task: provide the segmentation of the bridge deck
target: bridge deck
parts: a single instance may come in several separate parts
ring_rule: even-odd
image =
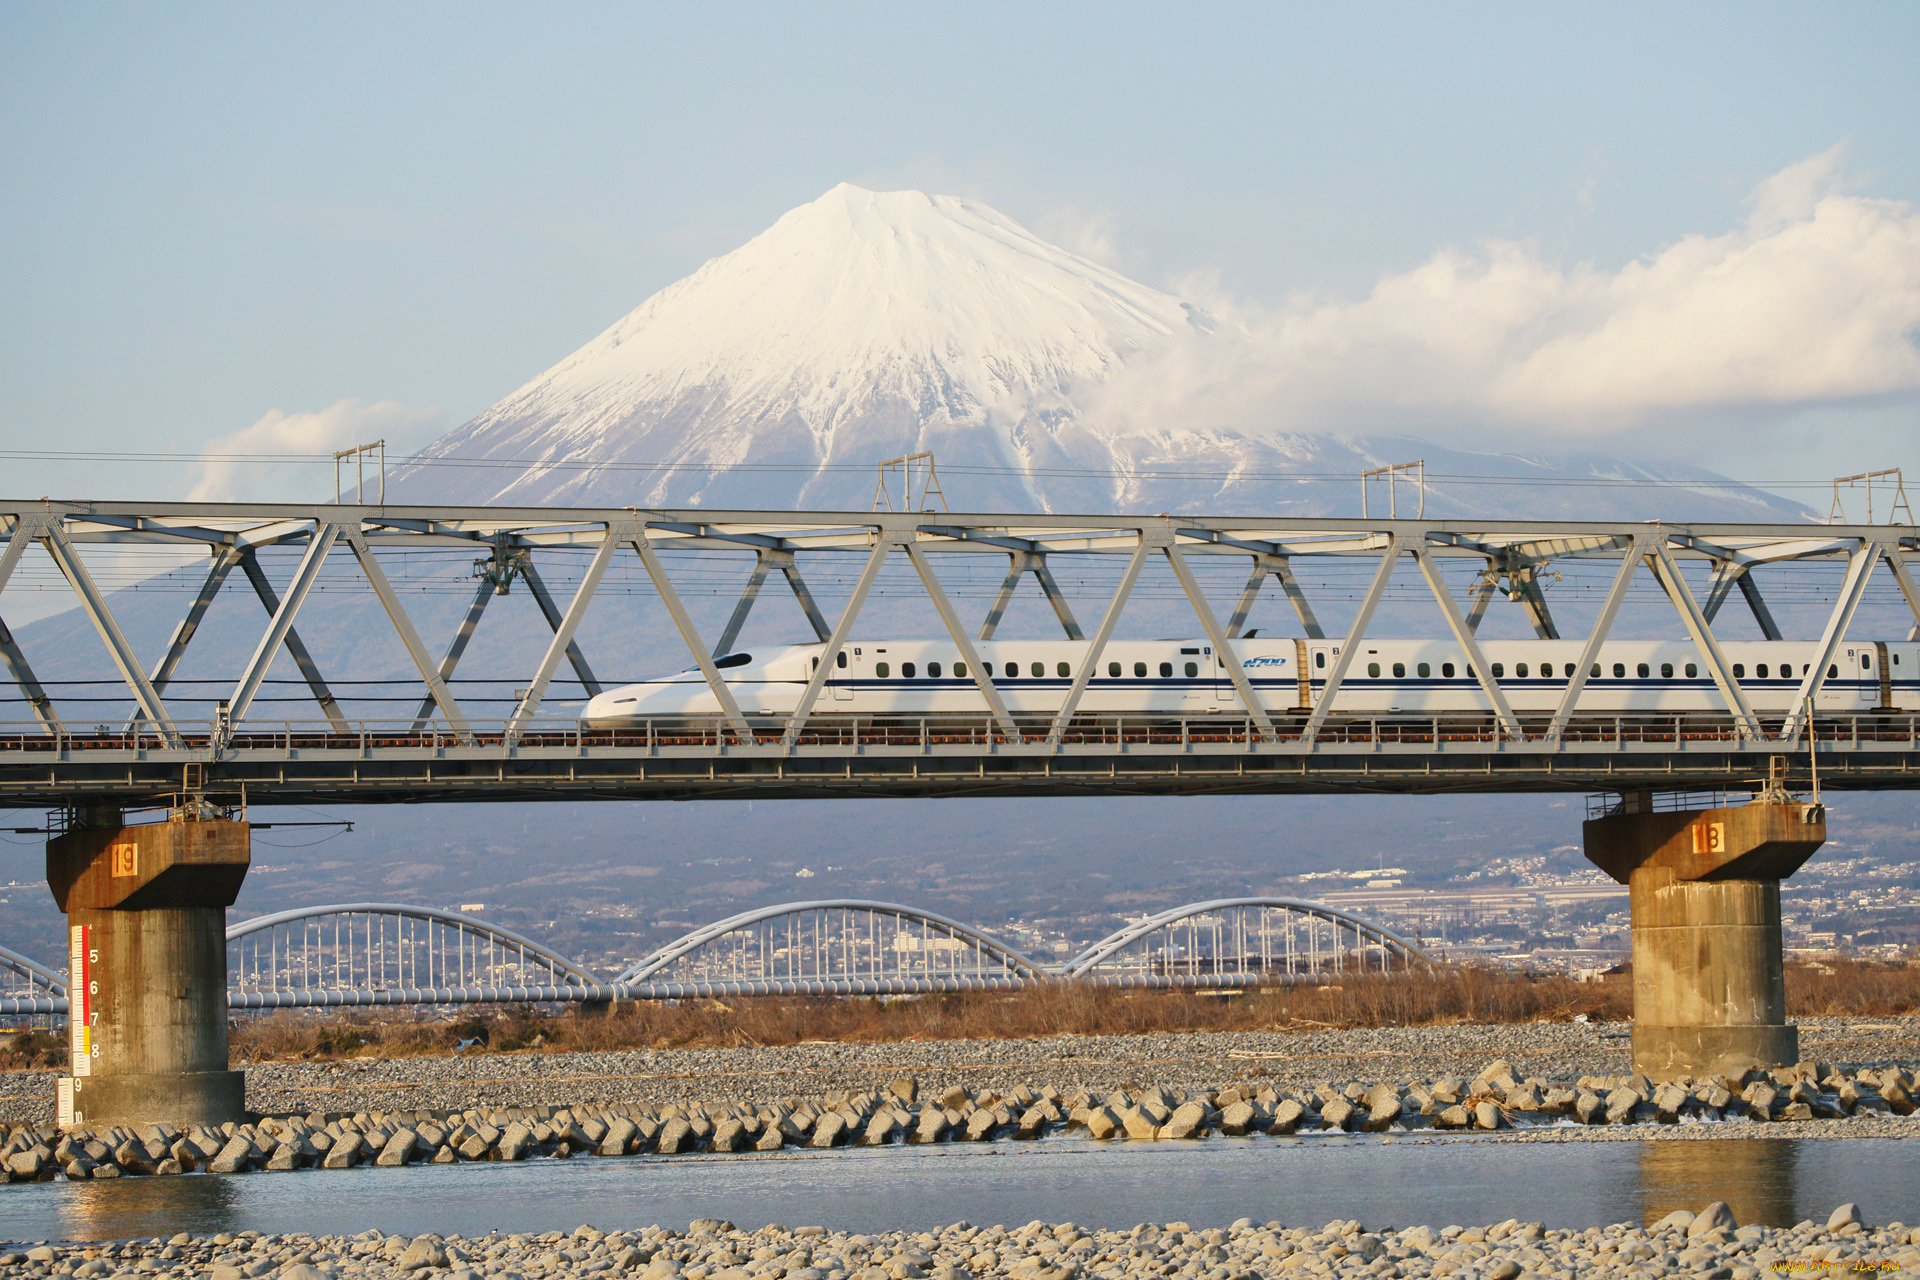
[[[45,808],[53,796],[129,800],[183,787],[265,803],[370,803],[436,800],[629,799],[972,795],[1564,791],[1736,787],[1763,782],[1772,758],[1785,753],[1792,773],[1804,777],[1814,756],[1825,787],[1895,789],[1920,786],[1920,714],[1821,717],[1790,754],[1775,738],[1744,735],[1730,718],[1699,715],[1581,718],[1550,739],[1548,721],[1521,723],[1528,737],[1516,740],[1490,717],[1329,719],[1310,739],[1300,721],[1281,718],[1267,739],[1247,717],[1224,714],[1185,719],[1083,717],[1054,743],[1039,722],[1015,740],[990,718],[816,720],[790,745],[777,723],[754,725],[750,742],[726,721],[644,723],[617,730],[591,730],[569,722],[536,726],[513,739],[504,724],[461,735],[370,724],[344,733],[327,726],[253,727],[215,747],[209,731],[182,724],[174,746],[153,732],[93,733],[0,732],[0,807]]]

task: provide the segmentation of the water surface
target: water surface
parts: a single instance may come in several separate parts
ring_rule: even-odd
[[[1356,1218],[1369,1227],[1490,1223],[1512,1217],[1568,1228],[1657,1219],[1671,1210],[1726,1199],[1742,1224],[1789,1225],[1855,1200],[1870,1222],[1920,1221],[1920,1141],[1763,1139],[1500,1143],[1464,1136],[1419,1138],[1210,1139],[1203,1142],[1104,1144],[1070,1136],[1039,1141],[674,1157],[591,1158],[218,1177],[206,1175],[0,1186],[0,1235],[12,1240],[121,1238],[222,1231],[459,1233],[566,1231],[586,1221],[603,1228],[685,1224],[695,1217],[717,1217],[750,1229],[773,1222],[859,1231],[931,1228],[955,1222],[1021,1224],[1036,1218],[1106,1228],[1175,1220],[1221,1226],[1241,1217],[1316,1228],[1335,1218]]]

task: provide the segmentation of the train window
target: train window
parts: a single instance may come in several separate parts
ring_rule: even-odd
[[[1779,672],[1779,676],[1784,679],[1793,677],[1793,669],[1791,665],[1783,663],[1780,667]]]
[[[1757,664],[1755,669],[1756,677],[1763,680],[1769,678],[1769,669],[1768,664]],[[1689,670],[1690,676],[1693,672]]]
[[[1063,678],[1070,678],[1070,665],[1065,662],[1061,662],[1056,665],[1056,672],[1058,677]]]
[[[1838,669],[1837,664],[1829,666],[1829,679],[1833,679],[1838,678]]]
[[[1674,669],[1672,663],[1663,663],[1661,666],[1661,677],[1664,679],[1673,679]]]
[[[817,671],[819,666],[819,658],[817,655],[812,658],[810,670]]]
[[[1504,677],[1504,664],[1496,662],[1491,664],[1492,677],[1497,680]]]
[[[1372,662],[1367,665],[1367,673],[1370,678],[1379,678],[1381,671],[1380,663]]]
[[[1636,665],[1637,678],[1646,679],[1650,676],[1650,671],[1649,664],[1643,662]]]
[[[903,678],[910,679],[916,677],[916,667],[914,663],[910,662],[904,662],[901,669]]]
[[[1171,662],[1163,662],[1159,664],[1159,673],[1162,678],[1170,678],[1173,674],[1173,668]]]
[[[1742,663],[1735,663],[1732,668],[1735,679],[1745,679],[1746,675],[1745,665]]]
[[[1008,678],[1018,678],[1020,673],[1018,662],[1008,662],[1005,669],[1005,673]]]
[[[876,676],[880,678],[888,678],[891,673],[890,664],[884,661],[876,663],[875,672]]]
[[[1870,670],[1872,667],[1872,655],[1863,652],[1861,656],[1861,665],[1863,670]]]
[[[1693,663],[1686,663],[1684,670],[1686,677],[1690,679],[1697,677],[1698,673],[1697,665]],[[1760,668],[1760,675],[1764,677],[1765,673],[1765,667]]]
[[[967,664],[960,662],[953,663],[952,673],[955,678],[965,678],[968,674]]]
[[[1545,679],[1552,679],[1554,674],[1554,669],[1553,664],[1549,663],[1541,663],[1540,678]],[[1571,668],[1569,668],[1569,674],[1571,674]]]
[[[1617,679],[1624,679],[1626,676],[1626,671],[1625,664],[1617,662],[1613,664],[1613,676]]]
[[[1443,663],[1441,669],[1442,677],[1448,679],[1454,678],[1455,674],[1455,666],[1451,663]]]
[[[1526,663],[1516,663],[1515,670],[1516,677],[1524,679],[1529,675],[1529,665]]]
[[[1040,678],[1044,676],[1044,664],[1040,662],[1034,662],[1030,664],[1030,673],[1035,678]]]
[[[1119,678],[1122,674],[1122,668],[1120,662],[1109,662],[1108,667],[1108,674],[1110,678]]]
[[[927,674],[929,678],[937,679],[941,677],[942,673],[942,664],[938,662],[929,662],[927,665]]]
[[[1417,675],[1422,678],[1428,678],[1431,674],[1431,669],[1430,664],[1422,662],[1418,664],[1416,668]]]
[[[714,660],[714,666],[718,669],[725,669],[747,665],[752,661],[750,653],[736,653]]]
[[[1406,668],[1404,663],[1394,663],[1392,667],[1394,678],[1401,679],[1405,677],[1406,673]]]
[[[1184,664],[1184,672],[1186,676],[1190,678],[1197,677],[1198,673],[1198,664],[1190,661]]]
[[[1594,663],[1591,670],[1590,678],[1600,678],[1602,675],[1602,668],[1600,664]]]
[[[1142,661],[1135,661],[1133,669],[1134,678],[1145,678],[1148,674],[1148,668],[1146,663]]]
[[[848,664],[848,656],[844,650],[836,653],[836,666],[841,669],[847,668]]]
[[[1326,665],[1326,655],[1324,651],[1315,653],[1315,667],[1324,669]]]

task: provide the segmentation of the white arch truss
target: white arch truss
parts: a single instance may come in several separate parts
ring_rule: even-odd
[[[1365,918],[1324,903],[1283,897],[1245,897],[1210,900],[1176,907],[1125,926],[1069,961],[1061,971],[1065,979],[1172,985],[1230,985],[1325,971],[1344,972],[1350,963],[1366,968],[1373,957],[1384,972],[1394,960],[1431,965],[1433,960],[1414,941]]]
[[[616,986],[659,986],[679,981],[751,991],[761,985],[782,985],[795,990],[858,990],[898,983],[901,990],[961,989],[968,986],[1015,985],[1045,976],[1039,966],[1015,949],[964,923],[927,911],[898,904],[856,899],[834,899],[780,904],[747,911],[690,932],[627,969],[614,980]]]
[[[239,1008],[345,1004],[420,1004],[601,998],[602,983],[583,967],[534,940],[465,913],[405,904],[367,902],[316,906],[274,913],[229,927],[229,1005]]]

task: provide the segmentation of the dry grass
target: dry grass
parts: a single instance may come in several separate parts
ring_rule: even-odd
[[[1598,1022],[1628,1019],[1633,1006],[1630,974],[1584,985],[1559,976],[1527,975],[1465,967],[1428,973],[1345,976],[1318,986],[1269,987],[1224,996],[1172,991],[1127,992],[1059,983],[1023,992],[894,999],[767,998],[629,1004],[607,1011],[478,1008],[453,1018],[418,1019],[394,1012],[285,1012],[235,1020],[232,1057],[243,1061],[444,1055],[459,1041],[478,1039],[492,1052],[788,1045],[809,1041],[870,1042],[1041,1037],[1054,1035],[1286,1030],[1570,1020],[1581,1013]],[[1786,973],[1789,1016],[1894,1016],[1920,1012],[1920,958],[1903,964],[1845,961],[1790,965]],[[64,1065],[65,1033],[22,1032],[0,1043],[0,1070],[50,1069]]]

